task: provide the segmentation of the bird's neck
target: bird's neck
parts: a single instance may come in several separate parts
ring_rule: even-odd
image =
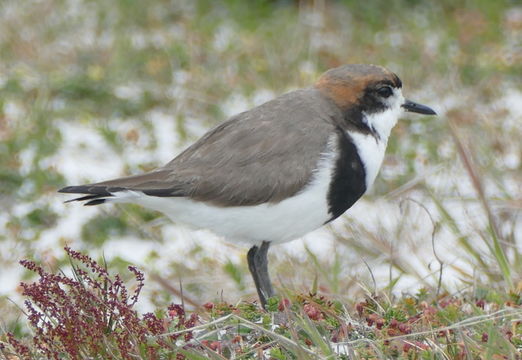
[[[401,113],[401,107],[397,107],[395,108],[390,108],[384,111],[381,111],[368,114],[369,113],[362,112],[362,121],[371,132],[374,137],[380,141],[388,142],[387,141],[390,135],[392,129],[396,124],[398,120]]]
[[[373,136],[378,141],[386,142],[390,134],[392,129],[398,121],[399,111],[391,110],[382,111],[369,114],[363,111],[353,108],[349,110],[343,111],[343,122],[342,127],[349,132],[356,132],[365,135]]]

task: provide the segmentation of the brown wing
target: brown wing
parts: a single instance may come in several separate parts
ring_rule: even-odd
[[[267,202],[278,202],[299,192],[310,180],[322,153],[326,148],[329,136],[334,130],[332,118],[339,115],[336,108],[313,89],[306,89],[292,92],[236,116],[216,127],[166,165],[150,173],[107,181],[94,184],[63,188],[60,192],[69,192],[90,194],[95,197],[85,197],[80,199],[92,201],[115,192],[128,189],[141,191],[151,196],[182,196],[223,206],[255,205]]]

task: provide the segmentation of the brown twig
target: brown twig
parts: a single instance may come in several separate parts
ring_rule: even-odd
[[[479,200],[487,216],[493,240],[493,244],[492,251],[495,256],[504,276],[504,278],[510,288],[513,288],[513,285],[508,261],[502,243],[503,243],[497,222],[486,197],[483,185],[473,162],[471,154],[469,152],[469,144],[466,148],[462,142],[455,124],[450,118],[448,120],[450,131],[456,145],[457,150],[474,188],[478,195]]]
[[[458,153],[477,193],[482,206],[488,218],[492,231],[497,239],[501,239],[497,223],[485,194],[483,185],[478,174],[472,159],[472,157],[468,150],[470,146],[465,147],[462,142],[455,124],[450,118],[449,122],[450,132],[457,147]]]
[[[187,303],[196,308],[201,308],[201,304],[195,300],[194,300],[187,296],[187,294],[179,290],[170,284],[171,283],[159,275],[155,274],[152,274],[151,277],[152,280],[158,283],[164,288]]]

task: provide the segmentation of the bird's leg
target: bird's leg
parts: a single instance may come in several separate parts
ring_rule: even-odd
[[[264,308],[266,304],[266,300],[274,295],[273,289],[268,272],[268,260],[267,255],[270,244],[269,242],[264,241],[260,247],[254,245],[248,252],[247,257],[248,265],[254,281],[262,307]]]

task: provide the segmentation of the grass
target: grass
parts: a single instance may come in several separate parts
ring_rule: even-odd
[[[292,2],[184,1],[77,1],[46,0],[34,3],[6,0],[0,6],[0,199],[3,210],[0,214],[0,310],[1,342],[7,347],[7,331],[24,344],[32,339],[19,308],[25,298],[16,283],[36,281],[35,274],[18,266],[19,261],[27,258],[52,270],[70,268],[69,260],[60,249],[67,245],[101,260],[105,254],[107,270],[131,281],[127,266],[137,263],[148,279],[138,302],[137,322],[145,311],[160,311],[184,299],[186,312],[200,317],[195,348],[174,347],[189,357],[228,357],[244,345],[245,359],[266,347],[265,356],[278,359],[316,355],[325,358],[343,348],[348,357],[459,358],[463,345],[466,358],[516,357],[520,348],[519,314],[522,269],[520,212],[522,175],[520,133],[521,63],[520,44],[522,24],[519,5],[509,1]],[[310,85],[322,71],[342,63],[377,63],[389,67],[403,79],[405,96],[435,108],[441,115],[432,120],[402,119],[392,133],[383,169],[370,193],[324,233],[313,233],[302,243],[283,246],[270,254],[271,270],[279,289],[291,303],[285,333],[276,333],[278,309],[263,313],[251,303],[255,296],[244,258],[244,250],[199,233],[188,235],[153,212],[134,206],[87,209],[63,205],[55,190],[67,184],[100,180],[100,163],[109,177],[145,171],[162,164],[210,127],[231,115],[291,89]],[[404,313],[401,323],[420,313],[409,334],[392,334],[390,310]],[[232,306],[233,311],[220,314],[202,306],[211,301],[219,308]],[[335,311],[321,303],[318,311],[307,313],[321,299],[340,305]],[[356,310],[359,302],[376,304],[370,313]],[[346,338],[333,342],[333,332],[346,326]],[[443,318],[425,314],[424,302]],[[240,323],[253,336],[245,336],[233,323]],[[340,327],[327,324],[333,313]],[[454,333],[438,337],[440,328]],[[223,330],[227,337],[220,339],[215,329]],[[106,341],[117,341],[110,332]]]
[[[304,294],[287,293],[288,297],[275,297],[268,300],[267,309],[262,311],[256,303],[240,302],[235,304],[206,302],[202,307],[188,315],[183,304],[171,304],[167,309],[141,315],[133,309],[144,285],[143,273],[133,267],[129,267],[137,285],[132,294],[118,275],[110,276],[105,266],[98,264],[89,257],[65,247],[72,264],[72,275],[52,274],[31,261],[22,261],[23,266],[39,275],[38,281],[32,284],[22,283],[23,294],[28,299],[25,304],[32,335],[7,332],[0,343],[0,354],[6,359],[35,359],[39,358],[68,359],[98,358],[133,359],[212,359],[235,358],[305,359],[398,358],[410,359],[453,358],[516,358],[522,348],[522,300],[519,293],[507,295],[488,289],[477,289],[477,293],[454,296],[447,294],[434,295],[421,288],[416,295],[405,295],[398,299],[390,299],[382,295],[368,294],[365,300],[350,308],[341,302],[314,293]]]

